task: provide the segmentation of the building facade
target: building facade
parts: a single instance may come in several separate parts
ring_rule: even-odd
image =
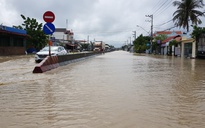
[[[25,54],[26,48],[26,38],[28,37],[26,31],[24,30],[22,30],[11,27],[0,25],[0,55],[21,55]]]

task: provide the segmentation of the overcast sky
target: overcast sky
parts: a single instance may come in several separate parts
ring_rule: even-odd
[[[87,40],[88,34],[90,40],[101,40],[109,44],[119,47],[133,39],[133,31],[136,31],[138,37],[140,34],[147,35],[150,33],[151,27],[150,17],[146,17],[146,15],[153,15],[154,27],[154,31],[162,31],[174,26],[174,22],[167,22],[172,19],[173,13],[176,9],[172,4],[174,0],[0,0],[0,24],[9,26],[22,24],[23,20],[20,16],[22,14],[28,17],[37,19],[39,22],[44,24],[43,15],[46,11],[52,11],[55,15],[55,20],[53,23],[56,28],[65,28],[72,29],[74,33],[74,38],[78,40]],[[180,30],[180,28],[174,28],[170,31],[176,30]],[[205,22],[205,17],[201,19]],[[205,12],[205,9],[200,10]],[[69,22],[66,25],[66,20]],[[204,22],[201,26],[205,24]]]

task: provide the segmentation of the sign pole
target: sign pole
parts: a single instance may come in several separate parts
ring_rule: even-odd
[[[51,43],[52,45],[51,41],[51,37],[52,35],[55,31],[55,27],[52,23],[55,19],[55,14],[54,13],[50,11],[46,11],[43,15],[43,18],[46,23],[43,27],[43,29],[44,33],[48,35],[49,39],[48,43],[49,47],[49,56],[51,56]]]
[[[49,43],[48,41],[49,47],[49,56],[51,56],[51,48],[50,44],[51,46],[50,41],[50,34],[49,37]]]

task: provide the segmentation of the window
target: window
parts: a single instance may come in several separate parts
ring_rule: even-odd
[[[9,36],[1,35],[0,36],[0,46],[10,46],[10,40]]]
[[[24,39],[20,37],[14,37],[13,40],[13,46],[18,46],[23,47],[24,45],[23,41],[24,43]]]

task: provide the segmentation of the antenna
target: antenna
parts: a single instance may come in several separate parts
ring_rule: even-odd
[[[68,30],[68,19],[66,19],[66,30]]]

